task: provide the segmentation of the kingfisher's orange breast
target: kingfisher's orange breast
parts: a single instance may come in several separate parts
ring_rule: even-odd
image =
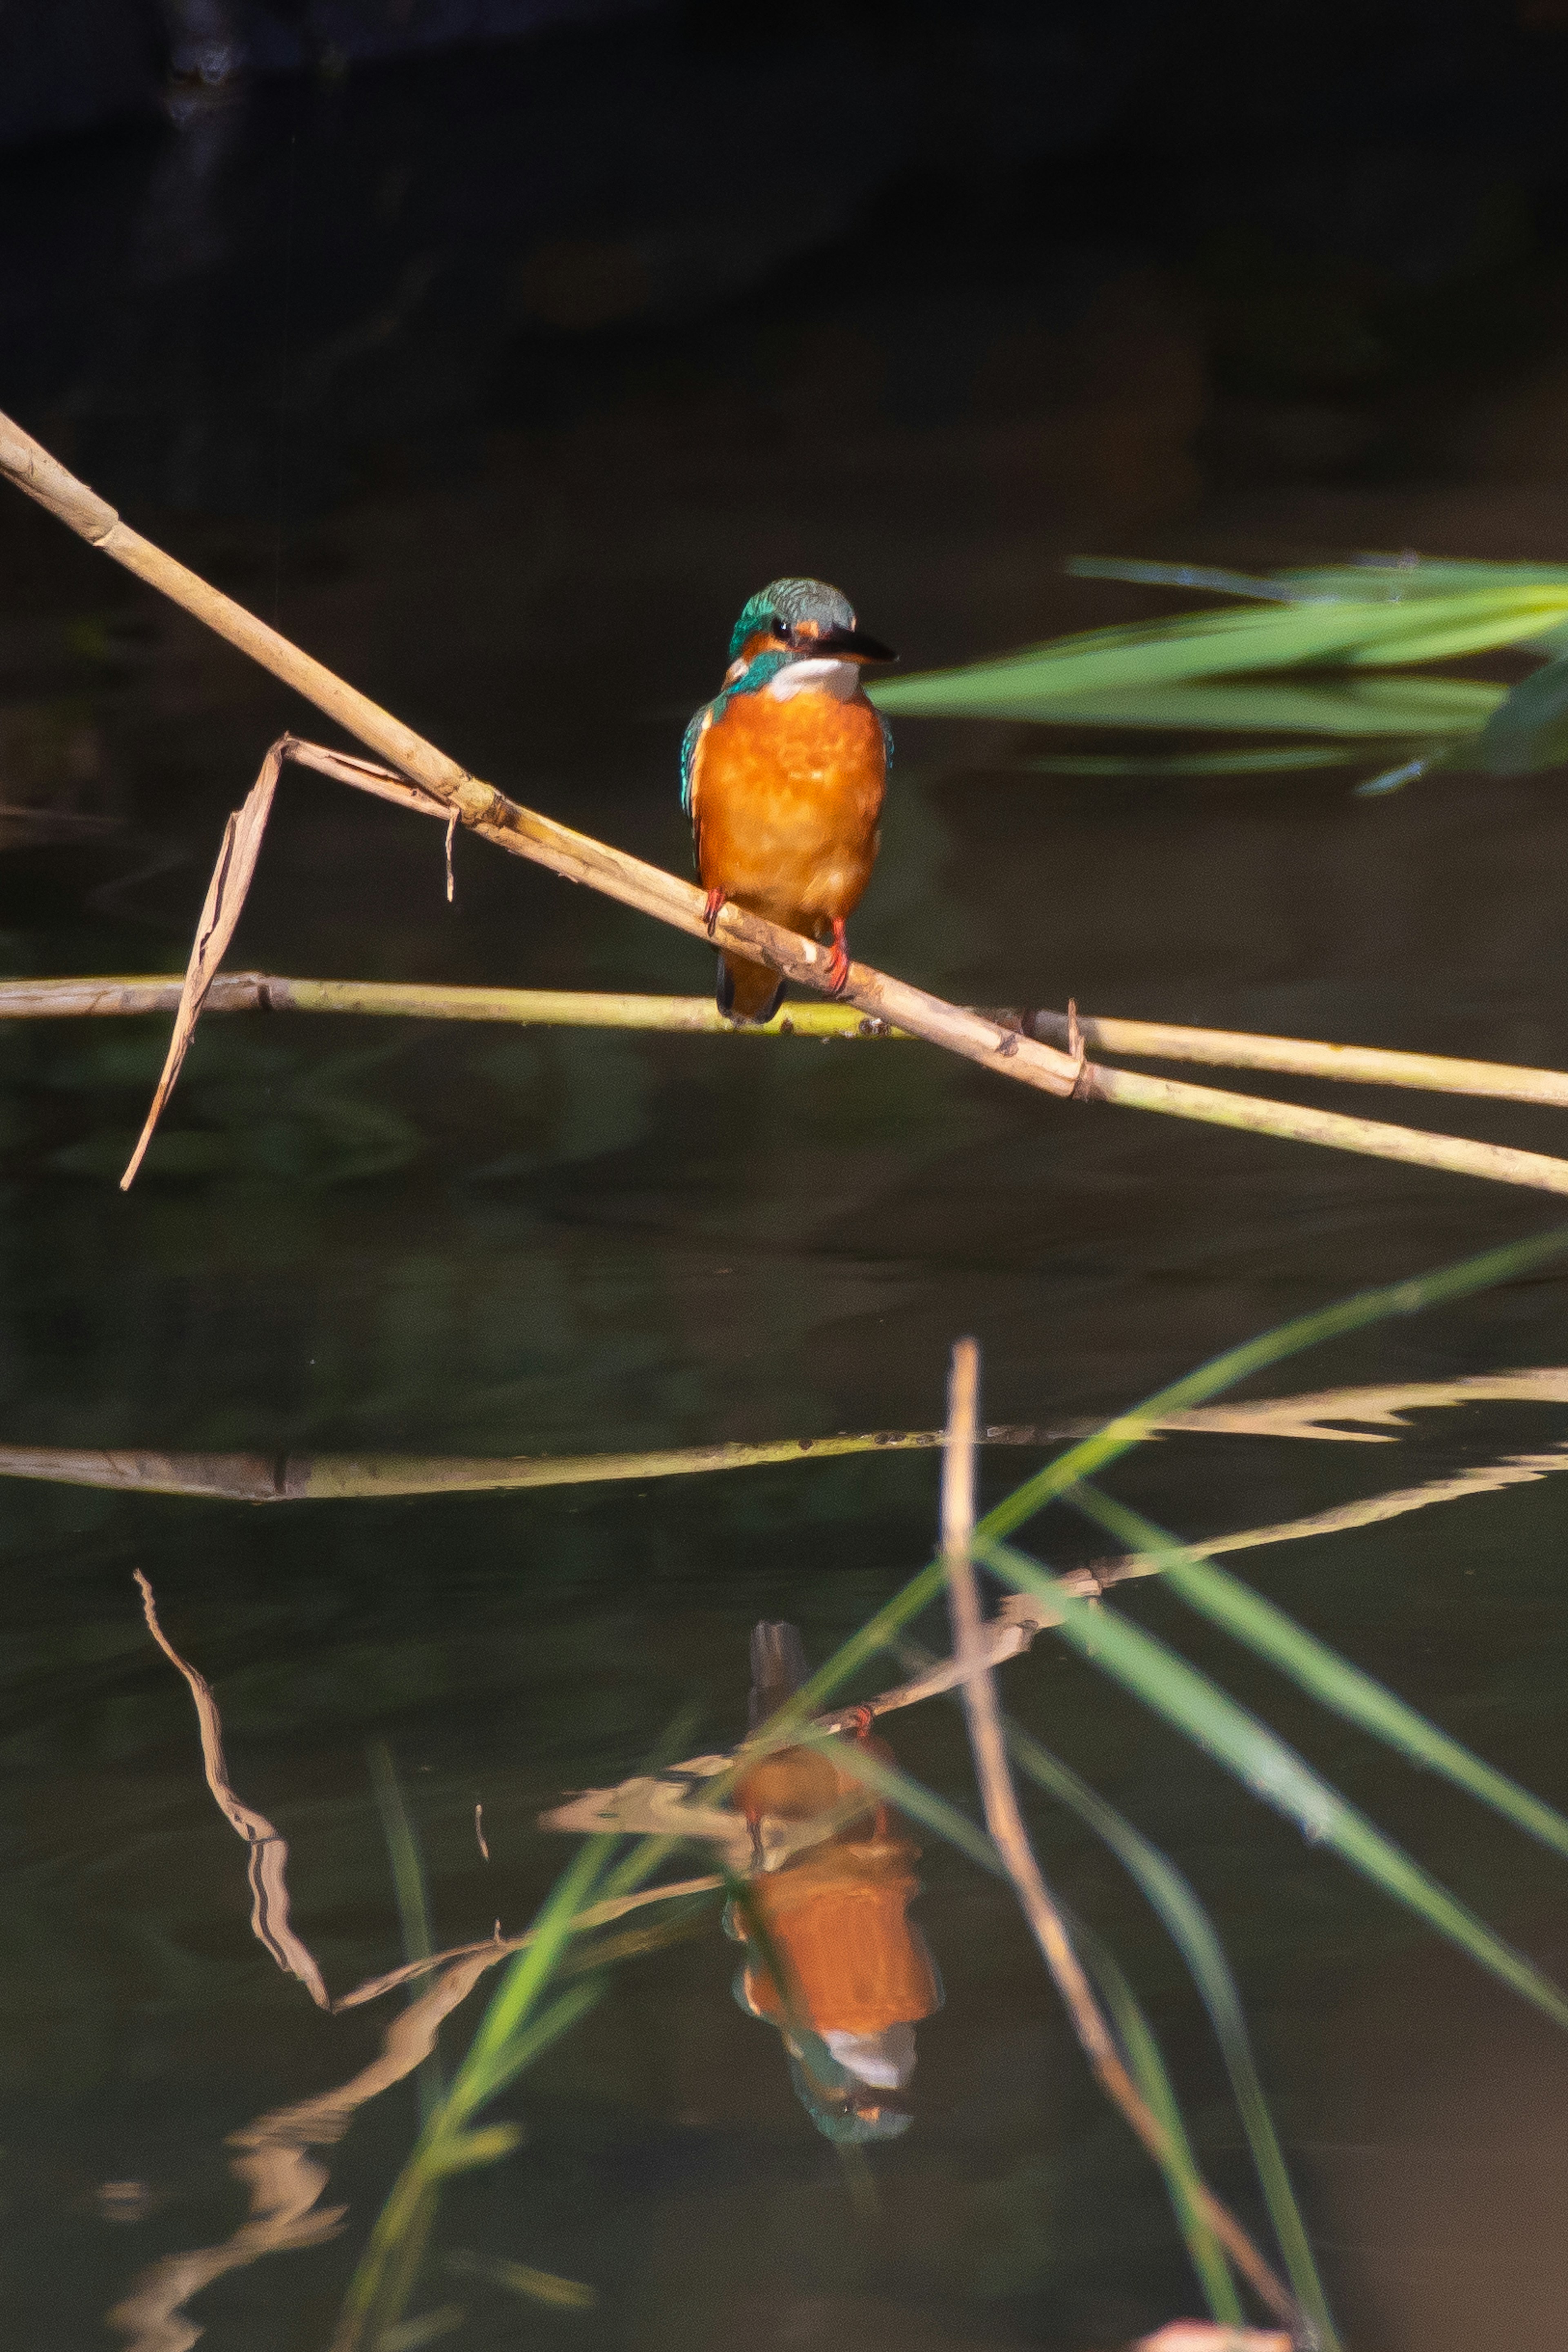
[[[700,738],[693,762],[692,810],[700,878],[705,889],[719,889],[739,905],[809,936],[847,918],[866,890],[875,861],[885,783],[885,750],[880,724],[872,708],[858,694],[845,701],[825,691],[804,690],[780,700],[765,689],[732,696]]]

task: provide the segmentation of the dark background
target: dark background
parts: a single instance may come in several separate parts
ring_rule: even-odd
[[[1568,23],[1556,6],[1079,5],[536,11],[501,0],[0,5],[0,403],[148,533],[520,798],[684,871],[676,750],[747,593],[785,570],[831,577],[916,667],[1158,608],[1149,593],[1064,575],[1078,551],[1259,564],[1371,549],[1568,558]],[[114,1189],[166,1044],[166,1022],[16,1024],[0,1042],[0,1442],[296,1452],[569,1453],[931,1424],[953,1336],[980,1333],[991,1415],[1024,1423],[1115,1408],[1286,1316],[1543,1226],[1553,1206],[1500,1187],[1031,1097],[924,1051],[276,1018],[207,1019],[135,1190]],[[752,1620],[793,1615],[819,1658],[927,1555],[931,1458],[882,1456],[700,1481],[258,1511],[9,1480],[1,1489],[0,2143],[12,2218],[0,2290],[31,2342],[100,2347],[103,2314],[153,2260],[224,2239],[244,2214],[224,2135],[373,2055],[377,2020],[318,2020],[249,1937],[242,1853],[201,1786],[188,1696],[141,1623],[134,1566],[223,1703],[235,1782],[290,1836],[297,1919],[339,1990],[400,1951],[363,1748],[389,1743],[427,1855],[441,1937],[522,1924],[560,1864],[538,1808],[632,1769],[689,1701],[715,1743],[739,1730]],[[950,2000],[923,2032],[918,2126],[880,2165],[884,2217],[868,2235],[788,2091],[774,2039],[732,2009],[719,1935],[651,1961],[515,2095],[529,2147],[452,2196],[442,2241],[596,2281],[593,2319],[477,2300],[468,2341],[635,2347],[1100,2352],[1194,2303],[1159,2186],[1084,2080],[1009,1905],[934,1849],[922,1908]],[[1049,730],[906,723],[858,952],[940,992],[1568,1066],[1562,779],[1442,776],[1387,800],[1356,801],[1353,769],[1247,783],[1045,777]],[[1355,2352],[1559,2352],[1568,2087],[1557,2042],[1082,1667],[1043,1648],[1007,1698],[1183,1864],[1235,1953],[1269,2087]],[[277,731],[325,724],[21,499],[0,492],[0,962],[18,974],[179,970],[221,829]],[[285,782],[232,961],[308,974],[705,991],[705,950],[462,839],[448,909],[437,828],[301,776]],[[1549,1483],[1248,1562],[1265,1589],[1531,1786],[1563,1801],[1563,1507]],[[1568,1922],[1544,1858],[1324,1720],[1143,1591],[1125,1603],[1237,1686],[1457,1889],[1561,1974]],[[1559,1436],[1541,1409],[1445,1418],[1394,1448],[1172,1440],[1128,1468],[1126,1492],[1194,1535],[1270,1521]],[[403,2093],[367,2114],[333,2160],[343,2238],[234,2273],[195,2305],[215,2352],[315,2352],[415,2121]],[[1217,2183],[1253,2197],[1206,2028],[1163,1938],[1086,1839],[1039,1808],[1046,1864],[1148,1995]],[[1563,1361],[1564,1286],[1551,1274],[1306,1359],[1301,1387]],[[1550,1113],[1367,1094],[1351,1107],[1559,1151]],[[956,1727],[926,1710],[895,1734],[910,1768],[971,1802]],[[1000,1494],[1027,1457],[986,1458]]]

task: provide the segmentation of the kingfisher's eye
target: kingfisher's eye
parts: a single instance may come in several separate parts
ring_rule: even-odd
[[[773,626],[773,632],[786,646],[793,644],[793,634],[790,625],[781,616],[775,616]]]

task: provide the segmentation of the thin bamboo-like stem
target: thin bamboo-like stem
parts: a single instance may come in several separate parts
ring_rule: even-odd
[[[1568,1072],[1393,1050],[1077,1013],[1078,1029],[1087,1048],[1139,1058],[1191,1062],[1326,1078],[1341,1082],[1449,1093],[1568,1108]],[[1016,1018],[1023,1034],[1068,1045],[1072,1016],[1041,1009],[1000,1018]]]
[[[295,978],[250,971],[217,975],[204,999],[203,1018],[217,1013],[288,1011],[551,1027],[631,1030],[738,1036],[905,1040],[909,1035],[849,1006],[827,1001],[797,1002],[765,1024],[733,1023],[719,1013],[711,993],[703,997]],[[0,1020],[133,1015],[175,1011],[182,998],[182,975],[113,976],[0,981]]]
[[[1086,1063],[1080,1092],[1085,1098],[1356,1153],[1560,1194],[1568,1193],[1568,1160],[1324,1111]]]
[[[820,992],[830,950],[727,903],[710,927],[704,895],[696,886],[526,808],[468,772],[395,717],[124,524],[116,512],[10,419],[0,415],[0,472],[85,541],[181,606],[321,709],[385,760],[436,805],[426,813],[452,818],[495,845],[685,931],[740,952]],[[1226,1093],[1096,1066],[856,961],[837,995],[868,1015],[1047,1094],[1110,1102],[1568,1195],[1568,1161]],[[361,787],[381,792],[383,783],[361,774]],[[396,789],[386,795],[413,805],[415,796]]]
[[[974,1444],[978,1409],[979,1352],[976,1341],[964,1339],[953,1346],[942,1493],[942,1540],[955,1657],[964,1673],[961,1687],[986,1824],[1094,2075],[1156,2162],[1168,2170],[1173,2153],[1170,2135],[1133,2082],[1078,1958],[1065,1922],[1037,1864],[1013,1786],[1000,1708],[990,1664],[981,1665],[986,1633],[971,1552],[974,1522]],[[1310,2329],[1293,2297],[1230,2211],[1200,2182],[1194,2196],[1200,2217],[1268,2308],[1286,2322],[1299,2341],[1310,2341]]]

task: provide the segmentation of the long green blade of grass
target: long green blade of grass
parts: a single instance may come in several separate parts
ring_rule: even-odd
[[[1379,1738],[1416,1765],[1438,1774],[1556,1853],[1568,1858],[1568,1817],[1486,1762],[1383,1685],[1351,1663],[1228,1571],[1194,1555],[1180,1540],[1090,1485],[1072,1488],[1068,1499],[1131,1549],[1159,1562],[1165,1584],[1191,1607],[1274,1665],[1330,1709]]]
[[[1514,687],[1483,729],[1479,748],[1479,763],[1490,773],[1510,775],[1534,772],[1568,761],[1568,656],[1551,662]]]
[[[1352,604],[1334,601],[1220,608],[1152,623],[1081,633],[1006,656],[879,684],[874,697],[883,709],[904,713],[988,715],[1016,707],[1019,698],[1093,694],[1307,665],[1379,667],[1485,651],[1535,636],[1568,618],[1568,584],[1491,587],[1445,597]]]
[[[476,2136],[467,2128],[474,2116],[595,2003],[605,1979],[586,1979],[540,2007],[574,1929],[575,1915],[588,1904],[618,1842],[608,1835],[587,1840],[558,1880],[534,1923],[534,1941],[510,1962],[452,2084],[426,2123],[374,2225],[348,2291],[332,2352],[352,2352],[395,2324],[414,2287],[445,2174],[505,2154],[505,2137]]]
[[[1353,740],[1396,738],[1405,740],[1461,740],[1479,731],[1505,698],[1505,688],[1474,681],[1417,674],[1326,678],[1300,672],[1260,680],[1213,678],[1124,688],[1114,693],[1021,695],[986,715],[1026,721],[1108,729],[1306,733]]]
[[[1120,1965],[1100,1937],[1075,1920],[1072,1938],[1106,2005],[1130,2070],[1144,2099],[1164,2128],[1170,2143],[1171,2160],[1163,2168],[1173,2211],[1213,2318],[1220,2325],[1240,2329],[1245,2324],[1245,2313],[1222,2250],[1202,2215],[1197,2197],[1201,2178],[1173,2087],[1155,2035]]]
[[[1164,756],[1070,754],[1037,757],[1024,763],[1030,772],[1100,776],[1133,776],[1246,775],[1308,771],[1352,763],[1364,755],[1357,745],[1323,744],[1309,746],[1258,746],[1251,749]]]
[[[1207,1912],[1181,1872],[1161,1851],[1063,1761],[1010,1721],[1005,1725],[1009,1749],[1018,1768],[1044,1790],[1076,1814],[1121,1862],[1165,1926],[1188,1966],[1216,2035],[1293,2292],[1317,2328],[1324,2352],[1338,2352],[1338,2338],[1254,2058],[1240,1996],[1217,1932]]]
[[[1269,602],[1404,603],[1494,589],[1568,589],[1568,566],[1503,562],[1477,559],[1415,558],[1401,556],[1366,556],[1344,564],[1287,568],[1262,574],[1132,559],[1075,557],[1064,567],[1073,576],[1102,578],[1185,590],[1202,590]]]
[[[420,1847],[401,1791],[391,1750],[386,1742],[371,1742],[367,1753],[372,1786],[391,1864],[405,1962],[427,1960],[434,1950],[426,1874]],[[427,2122],[443,2093],[444,2080],[440,2057],[434,2053],[419,2068],[417,2079],[421,2122]],[[410,2002],[419,1997],[419,1989],[411,1983],[405,1997]]]
[[[1107,1607],[1080,1600],[1039,1564],[1009,1546],[976,1538],[975,1553],[1004,1582],[1051,1603],[1062,1639],[1233,1773],[1255,1796],[1300,1827],[1310,1843],[1326,1845],[1364,1877],[1567,2031],[1568,1996],[1438,1883],[1309,1766],[1285,1741],[1166,1645]]]

